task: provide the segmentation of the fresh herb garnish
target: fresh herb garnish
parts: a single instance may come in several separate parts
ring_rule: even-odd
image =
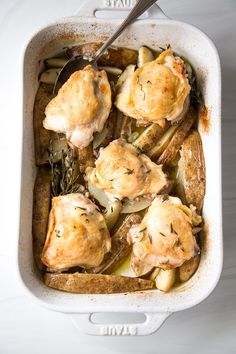
[[[136,146],[136,148],[138,155],[143,154],[143,152],[142,148],[141,148],[138,146]]]
[[[179,234],[174,230],[173,225],[171,222],[170,227],[171,233],[173,233],[177,235]]]
[[[159,231],[159,234],[164,237],[166,237],[166,235]]]
[[[86,208],[77,206],[76,208],[75,206],[75,210],[78,209],[80,209],[86,211],[87,209]]]
[[[139,233],[143,232],[147,230],[147,227],[143,228],[143,229],[139,231]]]
[[[132,169],[126,168],[127,171],[123,173],[129,175],[130,175],[134,173],[134,169]]]
[[[174,244],[175,247],[177,247],[181,246],[181,242],[180,242],[179,238],[177,238]]]
[[[151,244],[152,244],[152,240],[153,242],[151,234],[148,233],[148,236]]]
[[[72,149],[68,148],[65,150],[61,151],[61,157],[58,162],[54,162],[55,156],[58,152],[54,152],[52,147],[53,143],[51,141],[48,153],[50,154],[48,160],[51,167],[51,186],[52,196],[67,195],[65,194],[76,193],[80,191],[85,187],[78,183],[79,176],[80,177],[76,163],[76,159],[74,155],[76,153]]]

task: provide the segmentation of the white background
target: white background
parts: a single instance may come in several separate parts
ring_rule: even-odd
[[[81,0],[0,0],[0,72],[0,165],[0,205],[1,209],[0,258],[0,354],[15,353],[19,354],[38,353],[50,354],[91,353],[101,354],[116,353],[137,354],[162,353],[189,353],[215,353],[236,353],[236,152],[236,4],[236,0],[160,0],[159,3],[168,16],[194,24],[206,32],[215,42],[221,56],[223,85],[223,110],[222,114],[223,136],[223,187],[224,241],[224,268],[220,282],[213,294],[201,304],[191,309],[172,315],[157,333],[148,337],[119,338],[101,337],[89,337],[78,332],[68,317],[62,314],[50,312],[31,302],[24,294],[16,277],[15,266],[16,245],[18,226],[19,161],[20,151],[19,140],[20,134],[21,112],[17,109],[20,98],[20,84],[18,78],[20,68],[19,59],[23,45],[37,28],[56,18],[74,14],[80,6]]]

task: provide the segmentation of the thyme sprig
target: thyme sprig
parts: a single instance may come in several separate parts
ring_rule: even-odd
[[[51,186],[52,196],[66,195],[67,194],[80,192],[83,190],[83,186],[77,182],[80,176],[76,169],[76,161],[73,149],[68,148],[62,151],[61,158],[58,162],[54,162],[54,153],[52,149],[49,149],[49,163],[51,167]]]

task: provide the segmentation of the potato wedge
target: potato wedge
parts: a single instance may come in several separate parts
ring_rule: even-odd
[[[163,152],[168,145],[172,138],[178,127],[178,125],[175,125],[171,126],[157,142],[148,152],[147,150],[147,154],[151,159],[155,159],[159,157]]]
[[[168,164],[174,159],[180,148],[184,140],[197,117],[197,113],[192,107],[187,114],[185,119],[179,124],[178,128],[171,139],[168,145],[159,158],[158,157],[157,163],[160,164]]]
[[[186,262],[180,267],[179,268],[179,279],[181,282],[185,282],[191,278],[196,271],[199,265],[200,261],[200,256],[199,254],[197,255]]]
[[[146,128],[140,136],[134,141],[133,145],[137,147],[144,152],[146,152],[152,148],[166,131],[170,127],[170,123],[166,120],[164,127],[161,127],[157,124],[152,124]]]
[[[118,91],[122,86],[129,76],[130,76],[134,73],[135,69],[135,65],[128,65],[123,72],[117,81],[116,86],[116,90]]]
[[[138,53],[138,61],[137,66],[140,67],[149,62],[154,60],[154,56],[151,50],[147,47],[145,46],[143,46],[139,48]]]
[[[108,66],[99,66],[98,69],[101,70],[107,71],[105,72],[108,74],[112,74],[110,75],[118,76],[122,74],[122,70],[116,67]]]
[[[138,278],[133,278],[116,275],[94,274],[85,274],[77,273],[69,274],[64,273],[60,274],[46,273],[44,279],[46,285],[53,288],[69,292],[81,294],[105,294],[122,293],[153,289],[153,282],[149,280],[146,280]]]
[[[136,214],[131,214],[127,216],[120,227],[112,237],[112,241],[111,250],[105,256],[103,261],[100,266],[88,269],[86,269],[86,273],[101,273],[110,274],[116,270],[128,256],[132,250],[132,246],[127,241],[127,234],[131,226],[141,221],[141,217]]]
[[[176,280],[177,274],[176,269],[166,270],[161,269],[158,273],[158,274],[155,280],[156,286],[159,290],[166,292],[168,292],[173,286]]]
[[[132,252],[130,262],[130,266],[133,271],[136,275],[137,276],[144,276],[151,272],[152,271],[154,267],[147,264],[139,259],[138,259]]]
[[[36,165],[39,166],[47,163],[48,159],[48,149],[50,145],[50,142],[53,138],[54,134],[52,131],[46,130],[43,126],[43,121],[45,117],[45,109],[47,105],[52,98],[53,85],[44,84],[40,84],[40,85],[36,94],[33,113],[34,138],[35,150],[35,155]]]
[[[33,251],[35,262],[39,270],[45,269],[43,264],[42,264],[40,256],[45,242],[47,231],[47,227],[50,207],[51,199],[51,171],[50,167],[46,165],[39,167],[35,182],[33,194],[33,210],[32,229],[33,247]]]
[[[152,201],[149,199],[142,197],[141,197],[137,200],[131,200],[127,199],[122,206],[121,212],[122,214],[126,214],[138,212],[147,208],[151,205]]]
[[[59,74],[61,70],[60,66],[59,68],[54,68],[48,69],[40,74],[39,81],[39,82],[47,84],[51,84],[54,85]]]
[[[95,133],[93,143],[93,148],[95,149],[99,147],[105,147],[110,143],[113,138],[114,133],[116,126],[117,115],[117,111],[115,107],[113,107],[110,113],[107,121],[103,129],[100,133]]]
[[[47,68],[61,68],[67,63],[68,59],[60,58],[54,57],[56,58],[49,58],[44,60],[44,63]]]
[[[112,274],[116,275],[120,275],[130,277],[137,277],[133,270],[132,271],[131,264],[131,254],[129,254],[129,255],[122,263]]]
[[[130,64],[134,64],[136,65],[138,57],[137,51],[131,49],[119,47],[120,48],[114,47],[109,47],[105,52],[98,60],[98,65],[103,66],[109,66],[121,68],[126,68]],[[80,55],[85,56],[94,56],[98,49],[101,47],[102,43],[86,43],[80,45],[72,47],[66,50],[66,55],[70,58]]]
[[[150,276],[150,280],[155,281],[156,278],[160,271],[160,268],[156,267],[152,272]]]
[[[77,150],[78,152],[79,168],[81,173],[85,173],[86,168],[89,167],[94,167],[95,163],[95,157],[93,153],[93,145],[91,142],[87,147],[80,149]]]
[[[177,191],[183,201],[188,205],[192,204],[192,205],[196,206],[198,212],[200,213],[202,209],[204,200],[206,179],[205,172],[205,165],[204,154],[203,152],[201,138],[197,130],[193,130],[189,135],[184,141],[180,153],[181,156],[178,164],[177,183]]]
[[[108,204],[104,214],[104,218],[106,223],[109,230],[113,230],[112,229],[116,223],[119,217],[121,209],[121,203],[119,200],[115,200],[115,201]]]

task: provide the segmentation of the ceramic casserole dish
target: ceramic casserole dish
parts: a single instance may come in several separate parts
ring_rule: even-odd
[[[197,271],[189,281],[175,288],[170,293],[163,293],[157,290],[124,294],[100,295],[81,295],[62,292],[46,287],[42,281],[34,266],[32,251],[32,217],[33,188],[36,172],[34,161],[33,122],[32,115],[35,94],[38,86],[38,76],[41,69],[40,60],[51,56],[65,46],[82,42],[101,41],[107,38],[116,28],[120,21],[95,17],[96,10],[112,10],[110,18],[115,10],[128,9],[133,1],[109,1],[103,2],[95,1],[86,2],[81,8],[78,15],[69,18],[65,18],[47,26],[34,35],[25,48],[23,59],[23,94],[22,98],[23,106],[23,134],[21,196],[20,230],[18,248],[18,268],[21,281],[30,296],[49,309],[69,314],[84,332],[94,335],[145,335],[155,332],[171,313],[192,307],[204,300],[214,289],[219,279],[222,267],[223,250],[222,242],[221,143],[221,77],[218,53],[212,41],[200,30],[183,22],[174,21],[166,17],[158,6],[154,5],[146,15],[128,28],[114,44],[137,49],[142,44],[155,48],[170,44],[174,51],[188,59],[195,69],[204,100],[209,112],[208,130],[200,119],[199,124],[199,130],[203,144],[206,167],[206,192],[203,213],[205,221],[205,234],[200,265]],[[143,323],[133,324],[96,324],[91,321],[91,314],[100,312],[121,312],[144,313],[147,317]]]

